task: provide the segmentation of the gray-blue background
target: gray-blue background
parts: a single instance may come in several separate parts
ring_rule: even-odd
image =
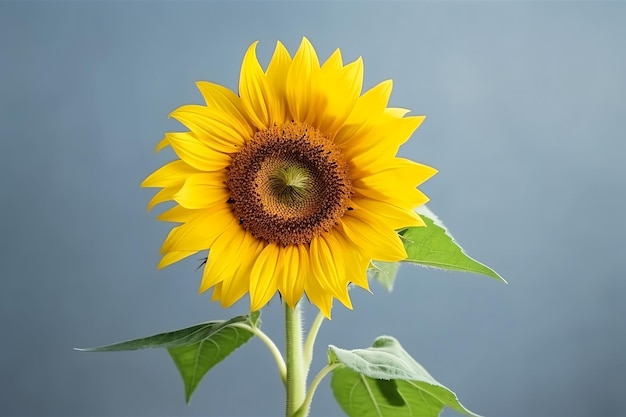
[[[210,373],[187,408],[178,374],[164,350],[99,355],[78,353],[71,347],[97,345],[245,313],[245,301],[226,312],[196,292],[200,281],[199,256],[157,272],[158,248],[170,227],[144,211],[153,190],[139,189],[140,180],[173,156],[169,150],[156,156],[151,151],[164,132],[180,128],[166,115],[178,105],[202,102],[193,82],[207,79],[236,89],[242,55],[250,42],[259,39],[259,56],[265,64],[279,38],[294,53],[303,35],[308,36],[323,59],[340,46],[347,61],[364,56],[366,88],[388,78],[395,79],[391,104],[429,117],[401,154],[439,168],[440,173],[422,188],[432,199],[431,205],[470,254],[494,267],[511,282],[507,286],[485,277],[403,266],[394,294],[373,285],[374,296],[362,291],[353,292],[354,312],[335,304],[334,320],[322,327],[313,373],[323,365],[327,343],[349,348],[368,346],[378,334],[392,334],[437,378],[457,392],[468,408],[487,416],[626,416],[626,368],[624,244],[626,128],[626,6],[620,3],[455,3],[351,3],[1,2],[0,7],[0,387],[0,415],[163,415],[273,416],[282,414],[282,391],[274,365],[263,345],[255,339]],[[281,309],[276,298],[264,313],[264,329],[282,345]],[[325,382],[314,401],[312,416],[341,415]]]

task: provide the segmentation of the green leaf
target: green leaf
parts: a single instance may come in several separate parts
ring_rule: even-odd
[[[445,405],[468,416],[479,417],[465,408],[458,400],[455,394],[437,381],[418,363],[406,352],[394,337],[382,336],[375,340],[372,347],[367,349],[345,350],[329,345],[329,360],[331,364],[340,363],[345,365],[333,371],[331,386],[336,400],[347,415],[351,417],[438,417]]]
[[[413,227],[404,229],[400,232],[408,257],[405,262],[443,269],[481,274],[506,282],[501,276],[492,269],[468,256],[458,244],[437,217],[426,206],[422,206],[416,211],[426,223],[426,227]]]
[[[218,328],[209,336],[193,344],[189,345],[168,348],[168,351],[179,371],[184,382],[185,388],[185,399],[188,404],[192,395],[204,376],[211,368],[231,354],[234,351],[248,341],[254,334],[247,329],[232,326],[240,321],[234,323],[230,320]],[[259,313],[255,312],[250,315],[250,325],[256,327],[260,327]]]
[[[86,348],[76,348],[77,351],[90,352],[126,351],[150,348],[169,348],[194,344],[210,337],[224,328],[237,323],[248,323],[256,326],[259,321],[259,312],[254,312],[249,315],[235,317],[227,321],[211,321],[175,331],[163,333],[143,338],[136,339],[98,347]]]
[[[149,348],[167,348],[169,353],[180,373],[185,386],[185,397],[188,402],[204,375],[213,367],[245,343],[254,335],[251,331],[239,326],[246,325],[253,327],[260,327],[259,312],[254,312],[247,316],[239,316],[226,321],[213,321],[200,324],[172,332],[163,333],[148,337],[94,348],[76,349],[81,351],[96,352],[134,350]]]
[[[372,266],[367,270],[368,278],[378,281],[390,293],[393,289],[393,285],[399,269],[400,263],[394,262],[371,261]]]

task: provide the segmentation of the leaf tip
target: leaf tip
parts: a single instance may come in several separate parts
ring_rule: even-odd
[[[328,345],[327,356],[329,365],[332,365],[340,362],[337,356],[335,351],[337,347],[333,345]]]
[[[193,391],[189,392],[186,389],[185,396],[185,404],[188,406],[192,405],[191,404],[191,398],[193,394]]]
[[[482,275],[485,275],[495,279],[505,284],[509,283],[499,274],[496,271],[484,264],[475,260],[473,261],[479,264],[483,267],[484,267],[484,271],[482,271]]]

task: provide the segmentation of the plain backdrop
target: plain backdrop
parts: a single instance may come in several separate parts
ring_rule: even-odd
[[[324,60],[338,47],[347,62],[363,56],[366,89],[389,77],[395,81],[391,105],[429,116],[400,154],[435,167],[441,172],[421,188],[431,197],[430,208],[439,215],[468,253],[507,277],[509,286],[481,276],[402,266],[393,294],[373,284],[373,294],[355,289],[352,312],[335,302],[332,320],[321,329],[312,373],[323,367],[328,343],[347,348],[367,347],[380,334],[394,335],[436,378],[454,390],[469,409],[490,417],[612,417],[626,414],[625,254],[626,132],[626,4],[618,2],[240,2],[0,1],[0,394],[0,414],[14,416],[274,416],[283,414],[282,386],[268,351],[254,339],[210,372],[187,407],[177,371],[164,350],[101,354],[78,353],[71,348],[99,345],[246,313],[247,299],[226,311],[210,301],[210,293],[198,295],[200,254],[159,272],[156,268],[160,246],[171,225],[156,221],[144,208],[155,191],[138,187],[143,178],[174,157],[170,149],[155,156],[153,149],[164,133],[182,128],[166,116],[179,105],[203,102],[193,83],[206,79],[236,90],[241,60],[248,45],[259,39],[258,55],[265,66],[278,39],[293,53],[306,35]],[[282,309],[278,297],[263,311],[263,328],[283,346]],[[342,416],[325,381],[314,400],[311,416]],[[307,306],[309,323],[315,312]]]

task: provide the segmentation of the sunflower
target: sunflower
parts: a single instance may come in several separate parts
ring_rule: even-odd
[[[313,46],[304,38],[293,58],[279,41],[267,68],[263,70],[256,57],[256,41],[245,53],[240,73],[239,95],[222,86],[207,82],[196,83],[207,105],[184,105],[170,114],[190,131],[166,133],[157,150],[169,145],[180,158],[163,166],[143,181],[142,186],[162,188],[147,205],[149,209],[161,202],[172,200],[177,204],[157,217],[161,220],[179,223],[167,236],[161,250],[163,256],[158,266],[162,268],[203,250],[210,250],[203,272],[200,292],[213,288],[212,299],[227,308],[249,293],[251,311],[259,310],[278,292],[289,306],[294,307],[304,295],[329,318],[334,297],[350,309],[349,283],[368,289],[366,272],[372,260],[393,262],[406,259],[407,255],[397,231],[402,228],[425,225],[414,209],[429,200],[416,187],[437,172],[434,168],[396,157],[399,146],[406,141],[424,120],[424,116],[405,117],[408,110],[386,107],[393,87],[389,79],[362,94],[363,66],[361,57],[345,66],[338,48],[321,66]]]

